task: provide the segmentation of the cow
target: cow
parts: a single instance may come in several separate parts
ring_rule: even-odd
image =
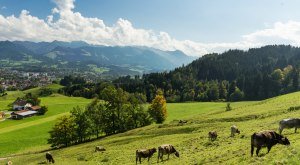
[[[274,131],[262,131],[258,133],[254,133],[251,137],[251,156],[253,156],[254,148],[255,147],[257,148],[256,153],[257,157],[259,152],[262,147],[267,147],[269,153],[272,147],[273,146],[277,144],[277,143],[285,145],[290,145],[290,144],[289,140],[285,137],[279,134]]]
[[[141,158],[148,158],[148,163],[150,159],[156,151],[156,148],[151,148],[153,149],[144,149],[136,150],[136,165],[139,160],[140,163],[141,165]]]
[[[13,165],[12,161],[10,160],[5,164],[9,165]]]
[[[47,162],[52,163],[54,163],[55,162],[51,153],[49,152],[47,152],[46,155]]]
[[[212,140],[210,141],[216,140],[217,136],[218,136],[216,131],[211,131],[208,133],[208,137]]]
[[[179,152],[177,151],[176,150],[173,146],[174,145],[169,144],[165,144],[158,147],[158,159],[157,161],[158,163],[160,158],[162,162],[163,160],[163,155],[168,155],[168,159],[169,159],[169,155],[174,153],[176,157],[179,157]]]
[[[292,118],[290,119],[284,119],[279,122],[279,133],[281,134],[283,130],[283,129],[288,128],[295,128],[295,134],[297,130],[297,128],[300,128],[300,119],[298,118]]]
[[[240,132],[237,127],[238,126],[233,125],[232,127],[231,125],[231,137],[234,137],[235,135],[235,133],[240,134]]]
[[[102,146],[96,146],[95,148],[95,152],[100,151],[106,151],[106,149]]]

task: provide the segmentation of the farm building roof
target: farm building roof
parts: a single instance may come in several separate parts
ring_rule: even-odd
[[[32,106],[31,109],[32,110],[36,111],[42,108],[39,106]]]
[[[28,103],[24,100],[18,100],[13,103],[13,104],[21,106],[24,106]]]
[[[34,114],[38,113],[36,111],[26,110],[21,110],[23,111],[13,112],[13,114],[21,115],[19,116],[25,116]]]

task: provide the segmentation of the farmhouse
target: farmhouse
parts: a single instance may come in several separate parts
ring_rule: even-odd
[[[28,103],[24,100],[16,100],[13,104],[13,110],[22,110],[26,107],[24,106]]]
[[[37,111],[29,110],[19,110],[21,111],[13,112],[11,114],[11,118],[14,119],[22,119],[26,117],[30,117],[36,115],[37,113]]]

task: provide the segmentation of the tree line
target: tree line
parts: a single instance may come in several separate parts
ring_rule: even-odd
[[[189,65],[180,67],[168,72],[146,74],[142,76],[129,77],[131,76],[120,77],[112,82],[116,85],[129,92],[138,92],[143,93],[147,96],[147,101],[151,101],[155,95],[155,91],[159,88],[163,90],[166,98],[168,102],[201,101],[221,101],[260,100],[300,90],[299,89],[299,75],[300,53],[300,48],[290,46],[278,45],[273,45],[260,48],[250,49],[248,51],[236,50],[230,50],[221,54],[208,54],[194,61]]]
[[[92,102],[85,107],[74,107],[70,114],[59,118],[57,122],[49,133],[50,133],[50,137],[47,142],[53,146],[51,147],[58,147],[67,146],[84,142],[103,136],[119,133],[136,128],[145,126],[150,124],[154,121],[157,123],[162,123],[166,118],[167,113],[166,110],[166,102],[160,90],[158,90],[157,95],[152,104],[147,109],[145,104],[146,100],[145,96],[137,93],[128,93],[120,88],[116,88],[111,85],[106,87],[99,93],[99,97],[94,99]]]
[[[67,86],[60,90],[60,93],[70,96],[80,96],[88,98],[97,97],[100,92],[108,85],[113,85],[122,89],[130,93],[140,93],[146,96],[146,101],[150,103],[155,96],[158,89],[162,89],[167,102],[204,101],[230,101],[253,100],[260,100],[292,92],[299,90],[300,48],[290,46],[278,45],[273,45],[260,48],[250,49],[248,51],[232,50],[219,54],[208,54],[194,61],[189,65],[180,67],[168,72],[152,73],[141,76],[126,76],[118,78],[111,82],[104,81],[97,83],[88,83],[79,78],[65,77],[60,83]]]

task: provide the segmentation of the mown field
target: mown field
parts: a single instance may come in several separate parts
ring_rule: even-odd
[[[250,157],[250,136],[255,132],[263,130],[278,130],[278,123],[281,119],[293,117],[300,117],[300,110],[289,111],[288,108],[300,105],[300,92],[290,94],[258,102],[248,102],[232,103],[233,110],[229,111],[225,111],[225,103],[192,103],[168,104],[168,120],[163,124],[159,125],[155,124],[108,137],[91,142],[57,150],[51,151],[55,159],[57,164],[135,164],[135,149],[158,147],[159,145],[169,143],[174,145],[180,154],[180,158],[171,155],[169,160],[163,162],[162,164],[299,164],[300,152],[300,133],[294,133],[294,130],[284,130],[283,134],[287,136],[291,142],[290,146],[277,145],[273,147],[270,153],[266,155],[267,149],[262,149],[259,156]],[[36,164],[45,162],[45,153],[36,153],[17,156],[10,158],[15,164]],[[233,138],[230,137],[230,126],[234,124],[241,130],[241,134]],[[211,142],[208,138],[207,132],[216,130],[219,136],[216,141]],[[28,127],[28,131],[35,130],[39,128],[48,129],[46,122]],[[106,152],[94,152],[95,146],[101,145],[106,148]],[[150,163],[155,165],[157,161],[157,153],[155,153]],[[188,120],[188,124],[180,125],[177,120]],[[41,146],[48,147],[44,144],[36,145],[36,151]],[[19,153],[25,153],[31,149],[19,150]],[[12,139],[16,140],[16,136],[10,135]],[[21,132],[17,137],[24,136]],[[147,164],[146,159],[141,164]],[[2,138],[1,129],[0,130],[0,138]],[[3,134],[7,135],[8,131]],[[1,145],[1,152],[3,147]]]
[[[88,99],[71,97],[67,97],[62,95],[54,94],[48,97],[41,97],[41,105],[45,105],[48,106],[48,111],[45,115],[41,116],[36,116],[28,118],[21,120],[6,120],[0,123],[0,157],[12,154],[17,154],[28,150],[33,151],[37,151],[43,149],[48,149],[47,139],[49,136],[48,132],[54,124],[56,119],[61,116],[67,114],[73,107],[77,106],[83,106],[87,105],[91,101]],[[13,102],[16,98],[24,95],[30,92],[34,94],[38,93],[38,88],[34,88],[26,91],[20,91],[8,92],[8,95],[4,97],[0,97],[0,111],[9,109],[8,105]],[[51,85],[50,88],[54,90],[61,86],[55,85]]]

